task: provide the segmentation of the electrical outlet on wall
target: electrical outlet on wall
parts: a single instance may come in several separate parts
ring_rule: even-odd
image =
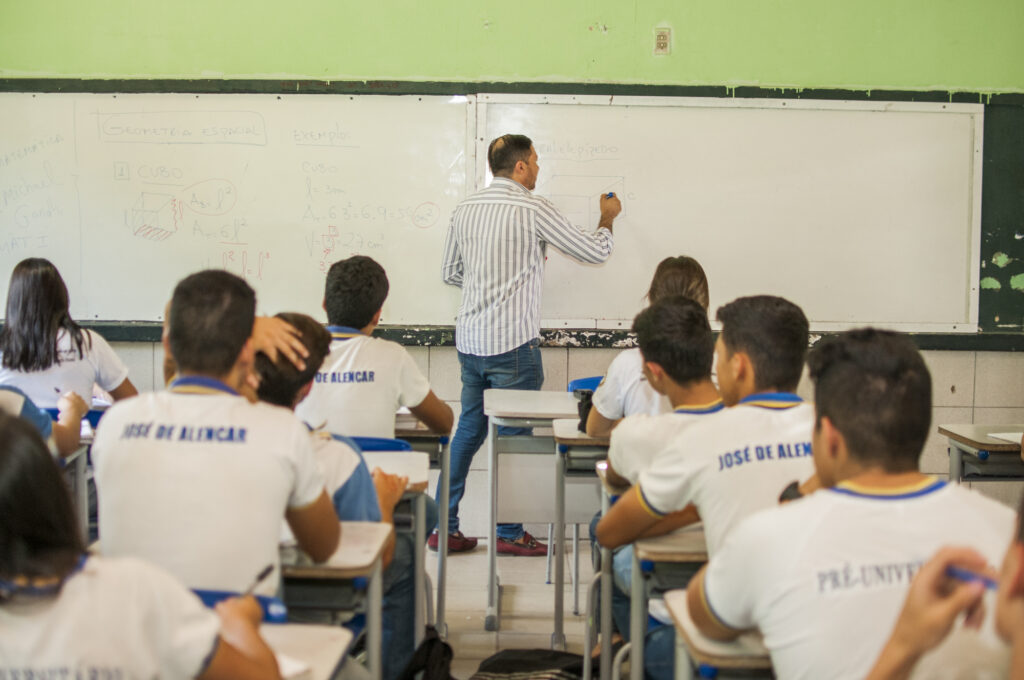
[[[671,52],[671,28],[655,28],[654,33],[655,37],[653,55],[669,55]]]

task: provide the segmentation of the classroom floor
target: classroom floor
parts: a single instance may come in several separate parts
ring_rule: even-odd
[[[476,549],[470,553],[450,554],[448,559],[447,602],[448,641],[454,653],[451,675],[460,680],[468,679],[477,669],[480,661],[502,649],[548,649],[553,628],[554,584],[545,584],[546,558],[540,557],[498,556],[498,571],[503,586],[501,608],[501,629],[496,632],[484,631],[484,622],[487,597],[487,560],[486,539],[481,539]],[[570,544],[566,552],[565,631],[568,652],[583,653],[584,619],[586,586],[593,578],[589,541],[580,539],[580,565],[579,616],[573,615],[572,560],[571,537],[567,536]],[[427,552],[427,565],[432,581],[436,584],[437,553]]]

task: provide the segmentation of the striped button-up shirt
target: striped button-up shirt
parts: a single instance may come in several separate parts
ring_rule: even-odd
[[[588,263],[603,263],[610,255],[614,244],[611,230],[605,229],[587,232],[571,224],[550,201],[535,195],[514,180],[496,177],[490,186],[461,202],[453,212],[444,248],[442,278],[447,283],[463,287],[462,300],[456,323],[456,345],[459,352],[481,356],[491,356],[509,351],[539,336],[541,297],[546,246],[550,245],[573,259]]]

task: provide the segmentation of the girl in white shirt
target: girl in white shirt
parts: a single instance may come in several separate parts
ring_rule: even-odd
[[[137,395],[137,390],[128,378],[128,369],[100,335],[82,328],[70,318],[68,290],[60,274],[50,261],[40,258],[29,258],[20,262],[13,270],[8,291],[4,328],[0,333],[0,384],[18,387],[42,408],[56,408],[61,396],[69,392],[77,394],[88,403],[91,399],[95,383],[117,400]]]

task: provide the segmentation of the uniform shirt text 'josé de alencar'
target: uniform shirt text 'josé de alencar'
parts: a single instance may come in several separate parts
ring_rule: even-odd
[[[535,195],[515,181],[498,177],[488,187],[464,200],[453,212],[444,248],[442,275],[444,282],[462,287],[462,300],[456,323],[456,346],[460,352],[481,356],[491,356],[509,351],[539,336],[541,297],[546,246],[551,246],[579,262],[602,263],[610,256],[614,242],[610,229],[589,232],[573,225],[549,200]]]

